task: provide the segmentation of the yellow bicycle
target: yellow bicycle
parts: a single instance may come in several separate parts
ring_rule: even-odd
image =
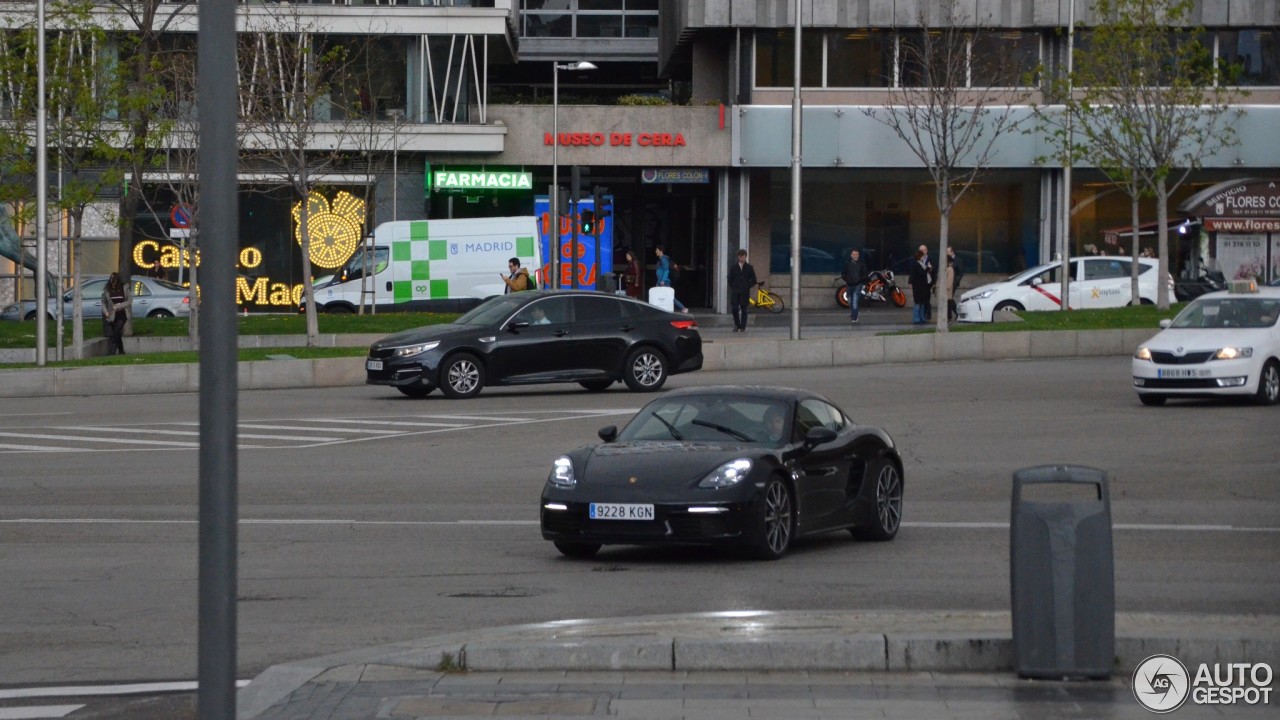
[[[754,294],[749,300],[749,304],[754,307],[760,309],[766,309],[774,314],[783,312],[784,308],[784,303],[782,297],[777,294],[765,289],[765,282],[757,282]]]

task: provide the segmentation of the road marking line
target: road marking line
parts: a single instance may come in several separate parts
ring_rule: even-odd
[[[248,423],[239,423],[237,427],[242,428],[308,432],[313,432],[321,428],[301,426],[283,426],[266,424]],[[351,428],[326,428],[321,429],[331,432],[335,431],[356,434],[384,435],[389,434],[385,431],[381,431]],[[298,439],[312,440],[313,438],[308,437]]]
[[[381,526],[418,526],[457,525],[478,526],[507,525],[516,526],[539,525],[539,520],[496,520],[474,519],[428,521],[364,520],[335,518],[297,519],[266,518],[262,519],[240,518],[239,523],[249,525],[358,525]],[[1132,531],[1269,533],[1280,533],[1280,527],[1242,527],[1227,525],[1121,524],[1115,524],[1113,530]],[[156,520],[121,518],[13,518],[0,520],[0,524],[197,524],[198,520],[176,519],[164,519]],[[987,523],[905,522],[901,525],[906,528],[937,529],[948,529],[1009,530],[1009,523]]]
[[[0,700],[52,697],[98,696],[108,696],[193,691],[198,689],[198,683],[194,681],[179,681],[177,682],[143,683],[112,685],[48,687],[0,689]],[[246,687],[250,680],[236,680],[236,687]]]
[[[61,447],[55,446],[21,445],[13,444],[0,444],[0,450],[23,451],[41,451],[48,452],[52,451],[75,452],[85,452],[90,450],[86,448]]]
[[[52,718],[62,718],[86,706],[82,704],[76,705],[65,705],[31,706],[8,708],[0,708],[0,720],[38,720]]]
[[[481,416],[459,415],[420,415],[416,417],[446,420],[457,420],[478,421],[508,423],[513,422],[514,419],[510,417],[493,417]]]
[[[156,440],[132,440],[114,437],[90,437],[25,433],[0,432],[0,436],[69,441],[78,441],[101,442],[121,444],[158,445],[195,448],[199,447],[199,443],[193,443]]]
[[[188,431],[164,430],[141,428],[121,428],[106,426],[95,427],[91,426],[65,426],[56,429],[80,430],[148,434],[157,434],[191,436],[198,436],[200,431]],[[312,442],[317,440],[334,441],[345,439],[340,437],[326,437],[314,436],[300,437],[296,435],[271,435],[238,433],[237,437],[243,439],[268,439]]]
[[[309,422],[324,423],[345,423],[375,425],[384,425],[414,427],[438,427],[455,428],[466,427],[466,424],[446,423],[441,423],[405,422],[386,420],[331,419],[321,419],[317,418]]]

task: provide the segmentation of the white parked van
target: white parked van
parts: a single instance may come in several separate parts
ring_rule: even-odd
[[[535,216],[453,219],[390,222],[379,225],[374,231],[371,256],[364,245],[329,280],[315,287],[317,307],[323,312],[354,312],[361,304],[362,280],[367,269],[373,276],[362,287],[372,293],[364,298],[366,304],[372,302],[380,310],[459,311],[468,309],[484,299],[504,293],[506,287],[501,276],[508,272],[508,259],[515,257],[532,273],[543,266]]]

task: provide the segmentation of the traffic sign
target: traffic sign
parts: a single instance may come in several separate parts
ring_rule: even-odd
[[[177,228],[189,228],[191,223],[192,211],[189,205],[183,203],[173,204],[169,217],[173,226]]]

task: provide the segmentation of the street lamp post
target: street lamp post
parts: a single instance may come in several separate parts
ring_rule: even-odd
[[[592,62],[579,61],[572,63],[553,63],[553,131],[552,135],[553,157],[552,166],[553,170],[552,185],[549,195],[549,248],[551,255],[551,272],[553,277],[551,287],[560,288],[559,247],[559,217],[558,154],[559,139],[558,128],[558,74],[560,70],[573,71],[586,71],[598,69]]]
[[[387,111],[393,123],[393,171],[392,180],[393,186],[392,209],[392,221],[398,220],[398,131],[400,123],[404,115],[404,110],[398,108],[394,108]]]

